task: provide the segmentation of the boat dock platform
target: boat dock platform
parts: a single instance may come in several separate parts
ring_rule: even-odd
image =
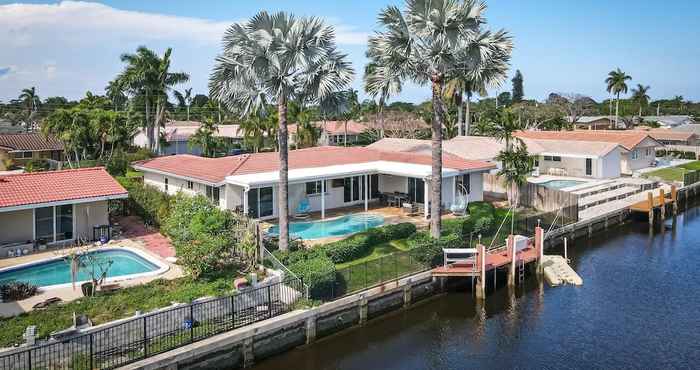
[[[557,286],[565,284],[579,285],[583,285],[583,280],[572,268],[564,257],[557,255],[545,255],[543,258],[543,269],[544,277],[551,286]]]
[[[670,198],[666,196],[663,188],[659,188],[658,196],[655,196],[649,191],[647,200],[645,200],[632,204],[629,208],[632,212],[648,214],[649,220],[649,224],[653,226],[655,215],[657,209],[661,221],[665,220],[666,214],[668,207],[672,207],[673,215],[676,215],[678,210],[677,200],[678,196],[676,186],[671,186]]]

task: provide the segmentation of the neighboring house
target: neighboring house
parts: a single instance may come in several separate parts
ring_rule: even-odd
[[[558,146],[574,151],[579,150],[583,145],[592,147],[593,143],[606,143],[619,145],[620,149],[620,170],[622,174],[631,174],[637,170],[651,166],[655,160],[655,149],[663,145],[646,133],[637,131],[598,130],[594,131],[589,131],[580,130],[576,131],[522,131],[515,133],[515,136],[524,139],[536,140],[539,144],[539,140],[560,141],[564,143]],[[597,150],[606,151],[605,147],[601,147],[591,151],[601,153]]]
[[[0,170],[6,170],[7,164],[10,163],[21,167],[31,160],[36,159],[48,159],[58,161],[62,161],[64,156],[64,148],[62,143],[53,136],[46,136],[40,133],[16,133],[12,134],[0,134]]]
[[[189,146],[189,139],[194,135],[201,125],[201,122],[193,121],[168,121],[161,130],[161,135],[165,140],[167,144],[159,149],[159,155],[166,155],[185,154],[202,155],[202,150],[199,146]],[[243,140],[243,132],[238,125],[232,124],[230,125],[217,125],[218,130],[214,136],[225,138],[231,144],[236,143],[240,144]],[[141,128],[133,139],[133,145],[141,147],[148,147],[148,138],[146,132]]]
[[[317,144],[321,146],[343,146],[345,143],[346,134],[345,127],[345,121],[320,121],[312,123],[322,131]],[[355,145],[360,139],[360,135],[368,129],[368,126],[362,123],[351,120],[347,122],[347,145]],[[298,126],[297,124],[291,124],[288,128],[290,139],[290,144],[294,144],[298,141],[296,137]]]
[[[694,120],[690,116],[682,115],[663,115],[659,116],[646,116],[642,117],[642,121],[646,123],[658,123],[660,127],[665,128],[672,128],[685,125],[695,124]]]
[[[575,129],[582,130],[604,130],[614,128],[615,122],[614,117],[608,116],[582,116],[578,117],[574,123],[573,119],[570,115],[567,120],[573,124]]]
[[[646,133],[659,142],[665,145],[675,145],[696,146],[700,145],[699,135],[691,131],[678,131],[667,129],[638,129],[635,131]]]
[[[305,198],[309,200],[311,211],[321,211],[325,216],[325,210],[356,205],[367,206],[381,197],[383,193],[404,193],[410,202],[422,205],[427,212],[430,192],[431,159],[430,155],[391,152],[361,147],[340,147],[324,146],[289,151],[289,203],[290,214],[294,214],[300,202]],[[206,158],[187,155],[161,157],[134,163],[134,168],[144,172],[144,182],[172,194],[180,191],[191,194],[203,194],[222,208],[242,211],[253,218],[268,219],[278,217],[277,198],[279,175],[278,153],[270,152],[219,158]],[[472,201],[482,200],[482,174],[494,168],[493,164],[482,161],[466,160],[445,152],[443,156],[443,205],[447,208],[455,202],[457,190],[463,186],[468,189]]]
[[[621,149],[618,144],[601,142],[573,143],[567,141],[531,139],[523,138],[529,153],[536,158],[536,166],[542,174],[556,174],[580,177],[605,178],[620,177],[620,155]],[[443,142],[443,151],[457,156],[464,159],[473,159],[491,162],[500,168],[501,164],[495,159],[505,147],[505,143],[491,137],[469,136],[461,136]],[[431,151],[431,140],[389,139],[380,140],[368,147],[401,152],[420,153],[430,155]]]
[[[17,249],[30,251],[34,248],[52,244],[71,244],[78,238],[93,240],[93,227],[109,225],[108,210],[108,200],[128,198],[127,191],[121,186],[102,168],[77,169],[8,175],[0,176],[0,257],[7,257],[10,251],[14,254]]]
[[[25,132],[25,130],[24,126],[20,125],[15,125],[10,122],[11,121],[4,120],[0,118],[0,134],[12,134]]]

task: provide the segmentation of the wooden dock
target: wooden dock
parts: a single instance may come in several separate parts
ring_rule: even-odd
[[[661,220],[665,219],[668,207],[672,208],[673,215],[676,215],[678,210],[677,203],[678,193],[674,184],[671,188],[670,197],[667,197],[663,188],[659,188],[659,192],[657,196],[655,196],[649,191],[647,200],[638,202],[630,206],[630,211],[634,212],[647,214],[649,218],[649,224],[653,225],[656,211],[657,209]]]

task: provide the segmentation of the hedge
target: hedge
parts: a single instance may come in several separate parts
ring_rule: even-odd
[[[328,257],[336,264],[344,263],[366,256],[374,246],[393,240],[403,239],[413,235],[416,231],[415,225],[411,223],[402,223],[369,229],[362,233],[356,234],[346,239],[328,244],[317,248],[323,250]]]
[[[295,263],[287,267],[304,281],[309,288],[310,297],[318,299],[324,297],[329,294],[332,290],[336,280],[336,269],[334,263],[327,257],[323,255],[316,255],[314,258],[299,260]]]
[[[142,218],[145,223],[159,227],[167,218],[169,214],[170,200],[170,196],[162,192],[155,187],[149,185],[145,185],[135,179],[124,177],[116,177],[117,181],[128,191],[129,197],[126,203],[126,211],[131,214],[135,214]]]
[[[429,234],[425,232],[421,232],[416,234],[408,240],[409,252],[412,258],[424,264],[431,266],[437,266],[443,264],[444,260],[443,248],[459,248],[463,247],[464,242],[461,236],[457,234],[450,234],[442,237],[436,240],[431,238]]]

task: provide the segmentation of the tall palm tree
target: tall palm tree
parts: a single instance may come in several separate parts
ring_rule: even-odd
[[[160,126],[164,118],[165,109],[167,104],[167,94],[174,86],[189,81],[189,75],[183,72],[170,72],[172,48],[167,48],[162,58],[144,46],[139,46],[135,54],[122,54],[121,59],[126,65],[125,69],[115,79],[133,95],[142,95],[145,103],[145,117],[144,128],[147,132],[149,147],[152,151],[157,151],[158,141],[156,131]],[[151,118],[151,110],[152,106],[156,109]]]
[[[185,93],[183,94],[179,91],[176,90],[173,92],[180,105],[185,107],[186,109],[186,120],[189,121],[190,119],[190,107],[192,103],[193,98],[192,93],[192,88],[189,88],[184,90]]]
[[[377,58],[366,65],[363,81],[365,90],[369,95],[378,100],[379,136],[380,139],[384,137],[384,108],[390,96],[399,94],[402,89],[401,77],[395,74],[394,75],[392,70],[386,66],[380,65],[381,59]],[[368,57],[372,57],[368,52]]]
[[[202,156],[207,157],[214,157],[216,153],[221,147],[221,140],[214,135],[218,132],[218,128],[213,119],[207,118],[196,131],[188,141],[188,145],[191,149],[195,147],[201,148]]]
[[[35,86],[30,88],[26,88],[22,90],[18,98],[21,102],[25,109],[25,116],[24,120],[25,126],[25,130],[28,132],[33,129],[34,123],[34,119],[37,113],[38,108],[41,104],[41,99],[36,93]]]
[[[109,82],[105,89],[106,96],[109,98],[116,111],[119,111],[121,108],[128,100],[124,92],[124,88],[119,81],[115,79]]]
[[[397,78],[403,81],[409,80],[431,85],[433,114],[431,121],[432,149],[431,194],[431,237],[438,238],[441,232],[442,174],[442,132],[446,111],[443,99],[445,83],[465,71],[473,71],[481,63],[483,58],[494,53],[502,53],[509,56],[512,46],[510,38],[504,30],[495,33],[483,32],[484,37],[480,38],[481,27],[485,22],[482,15],[486,8],[484,3],[471,0],[462,1],[454,0],[429,1],[425,0],[406,0],[403,12],[396,6],[388,6],[379,13],[378,22],[383,29],[370,38],[368,54],[370,61],[389,70],[383,75],[389,78]]]
[[[651,86],[644,86],[638,83],[636,88],[632,89],[632,99],[638,103],[639,109],[639,117],[642,118],[642,111],[643,107],[645,107],[649,104],[650,96],[647,94]]]
[[[288,101],[302,97],[307,101],[320,101],[335,92],[345,89],[351,83],[354,73],[345,56],[336,49],[334,29],[315,17],[298,18],[283,12],[272,14],[262,11],[245,23],[232,25],[223,36],[223,52],[217,58],[210,79],[210,95],[223,103],[232,110],[240,111],[245,116],[266,111],[268,103],[276,105],[278,114],[279,182],[278,210],[279,228],[279,248],[287,251],[289,242],[288,221],[289,208],[288,201],[288,138],[287,119]]]
[[[615,127],[618,128],[619,114],[619,98],[621,93],[628,93],[628,87],[626,81],[633,79],[619,68],[616,69],[616,70],[609,72],[608,76],[605,81],[607,85],[607,91],[612,94],[616,95],[615,118]]]

